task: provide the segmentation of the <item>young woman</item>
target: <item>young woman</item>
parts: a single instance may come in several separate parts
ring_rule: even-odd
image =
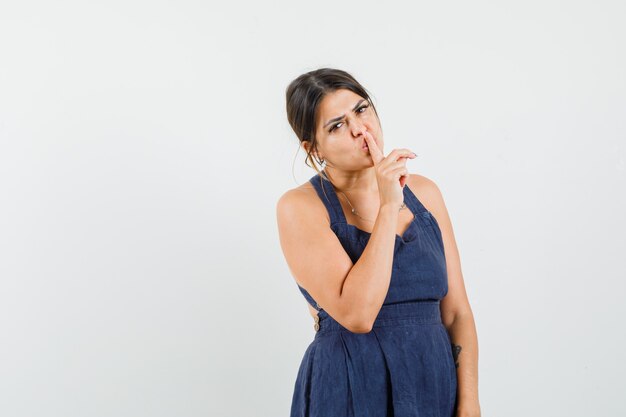
[[[433,181],[424,176],[409,173],[405,163],[416,155],[408,148],[394,149],[385,156],[383,134],[377,112],[367,91],[347,72],[335,69],[324,68],[298,76],[288,87],[285,96],[288,119],[317,174],[306,183],[284,193],[277,203],[277,218],[281,245],[287,264],[308,304],[314,321],[315,337],[305,352],[296,379],[291,408],[291,417],[339,417],[480,416],[477,386],[478,343],[473,317],[464,286],[459,257],[450,220],[440,191]],[[320,170],[315,165],[313,157],[324,167]]]

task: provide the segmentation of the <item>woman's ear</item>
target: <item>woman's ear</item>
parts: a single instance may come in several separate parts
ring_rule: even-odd
[[[306,154],[307,153],[308,153],[310,149],[310,146],[311,142],[307,140],[306,140],[302,142],[302,146]],[[315,156],[316,156],[316,152],[312,152],[312,155]]]
[[[308,154],[311,143],[311,142],[307,140],[303,140],[301,144],[306,154],[307,152]],[[312,157],[317,158],[315,159],[321,160],[318,151],[315,150],[311,152]]]

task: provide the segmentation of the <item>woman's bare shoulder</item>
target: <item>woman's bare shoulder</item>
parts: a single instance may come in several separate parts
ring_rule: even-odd
[[[410,174],[407,183],[411,190],[424,206],[430,211],[437,211],[437,207],[440,203],[441,199],[441,191],[433,179],[420,174]]]
[[[286,191],[282,194],[277,203],[277,207],[284,206],[303,212],[307,215],[320,215],[325,217],[329,220],[327,213],[322,202],[319,198],[315,189],[309,181]]]
[[[310,182],[306,182],[302,184],[293,188],[289,189],[282,194],[279,201],[285,199],[303,201],[305,202],[312,199],[315,195],[315,190],[313,186]]]

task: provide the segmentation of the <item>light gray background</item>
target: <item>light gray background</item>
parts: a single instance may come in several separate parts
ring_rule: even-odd
[[[314,332],[305,302],[289,272],[279,246],[274,206],[281,194],[313,176],[286,121],[284,89],[300,73],[325,66],[348,70],[373,93],[385,134],[385,153],[406,146],[420,155],[408,167],[439,184],[451,214],[479,338],[480,398],[483,416],[624,416],[624,310],[626,229],[626,8],[621,1],[431,2],[212,2],[200,1],[3,2],[0,11],[0,416],[287,416],[297,369]]]

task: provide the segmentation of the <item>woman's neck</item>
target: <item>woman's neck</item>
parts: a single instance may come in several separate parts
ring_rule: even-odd
[[[354,171],[350,171],[331,169],[325,166],[324,171],[332,182],[335,188],[340,191],[354,194],[355,193],[359,193],[369,194],[378,192],[378,186],[375,169],[374,167],[367,168],[362,170]]]

